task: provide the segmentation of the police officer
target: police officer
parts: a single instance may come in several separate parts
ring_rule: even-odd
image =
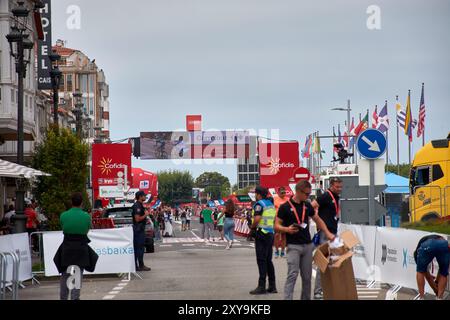
[[[132,207],[133,228],[134,238],[134,246],[136,269],[138,271],[149,271],[152,269],[144,265],[144,261],[145,241],[145,228],[146,220],[150,213],[149,211],[146,212],[143,204],[146,199],[146,194],[142,191],[138,191],[135,195],[136,201]]]
[[[276,211],[273,203],[267,198],[268,191],[265,187],[258,186],[255,190],[256,202],[253,208],[253,220],[251,228],[255,238],[255,244],[256,256],[259,273],[259,279],[257,288],[251,291],[250,294],[255,295],[270,293],[277,293],[274,266],[272,262],[272,249],[274,238],[274,220],[276,215]],[[266,291],[266,276],[269,280],[269,285]]]

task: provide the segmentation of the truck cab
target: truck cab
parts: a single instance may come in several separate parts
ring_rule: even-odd
[[[411,222],[426,221],[432,219],[444,218],[450,215],[450,133],[447,139],[437,140],[432,141],[419,150],[415,156],[410,173],[410,194],[409,203],[411,218]]]

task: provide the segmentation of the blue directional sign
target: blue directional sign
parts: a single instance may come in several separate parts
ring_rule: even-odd
[[[374,129],[367,129],[360,134],[357,141],[357,148],[362,157],[371,160],[380,158],[385,152],[387,144],[386,139],[383,133],[378,130]]]

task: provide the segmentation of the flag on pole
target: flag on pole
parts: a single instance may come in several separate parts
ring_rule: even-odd
[[[318,154],[319,154],[321,159],[323,159],[322,156],[322,152],[320,142],[320,138],[316,135],[314,144],[313,153]]]
[[[385,101],[385,105],[382,109],[379,114],[378,121],[377,129],[384,133],[385,131],[386,133],[389,129],[390,123],[389,125],[388,110],[387,101]]]
[[[405,124],[406,114],[404,110],[402,110],[402,108],[401,104],[397,101],[396,105],[397,113],[397,121],[399,125],[402,129],[405,129]],[[414,129],[417,125],[417,121],[415,118],[412,123],[412,128]]]
[[[378,126],[378,119],[377,106],[376,104],[375,108],[372,118],[372,128],[376,129]]]
[[[422,82],[422,89],[420,105],[419,110],[419,117],[418,124],[417,137],[419,137],[423,135],[424,134],[425,126],[425,118],[426,114],[424,96],[424,85]]]
[[[300,152],[302,152],[302,157],[305,158],[305,159],[310,157],[310,153],[311,139],[311,135],[308,135],[306,139],[304,149]]]
[[[340,124],[338,127],[338,143],[342,144],[342,145],[344,144],[342,140],[342,137],[340,129]]]
[[[356,137],[360,135],[359,134],[368,128],[368,123],[369,115],[367,111],[367,114],[365,116],[354,130],[355,135]]]
[[[352,121],[350,129],[350,133],[351,137],[349,137],[349,149],[352,149],[354,145],[355,141],[355,132],[354,134],[355,129],[354,122],[354,118],[352,118]]]
[[[343,139],[342,139],[344,148],[347,148],[348,150],[349,145],[348,128],[348,123],[346,127],[345,129],[346,129],[343,136]]]
[[[405,127],[404,126],[405,133],[408,137],[409,141],[412,142],[413,138],[412,131],[413,133],[412,122],[413,124],[412,116],[410,100],[410,89],[408,92],[407,104],[406,108]]]

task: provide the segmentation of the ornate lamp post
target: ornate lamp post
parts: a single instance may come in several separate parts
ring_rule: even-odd
[[[17,1],[17,7],[11,10],[14,17],[14,22],[9,33],[6,37],[9,43],[11,56],[15,58],[15,68],[18,75],[18,94],[17,101],[18,105],[17,120],[17,162],[20,166],[24,164],[24,130],[23,126],[24,118],[23,106],[24,102],[24,79],[26,76],[26,69],[31,60],[31,54],[34,43],[29,38],[30,35],[27,32],[28,18],[30,10],[26,8],[23,1]],[[26,217],[24,214],[24,207],[25,183],[19,178],[17,182],[16,201],[16,213],[14,218],[15,230],[16,233],[26,232]]]

